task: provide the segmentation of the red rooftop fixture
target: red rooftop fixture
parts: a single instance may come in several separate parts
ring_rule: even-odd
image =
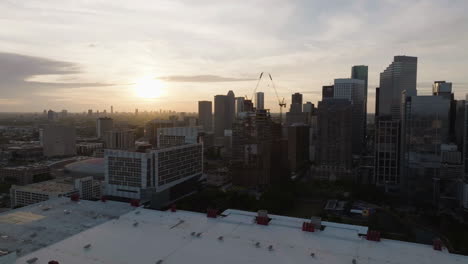
[[[176,205],[174,204],[172,204],[170,209],[172,213],[173,212],[176,212],[177,210],[176,209]]]
[[[315,231],[315,227],[313,223],[305,222],[303,222],[302,229],[302,231],[309,232],[313,232]]]
[[[433,249],[435,250],[442,251],[442,241],[440,239],[436,239],[434,240],[433,241]]]
[[[378,231],[374,231],[368,230],[367,234],[366,239],[370,241],[376,241],[376,242],[380,241],[380,232]]]
[[[70,197],[70,200],[73,201],[75,201],[76,202],[80,200],[80,197],[78,193],[74,193],[76,194],[72,194]]]
[[[210,218],[216,218],[218,214],[218,210],[217,209],[213,209],[209,208],[207,210],[207,217]]]
[[[134,199],[130,201],[130,205],[134,207],[139,207],[140,205],[140,200],[136,199]]]
[[[107,197],[105,196],[101,196],[101,200],[102,202],[106,202],[107,201]]]
[[[268,216],[268,212],[265,210],[259,210],[255,220],[258,225],[268,225],[270,220],[271,220]]]

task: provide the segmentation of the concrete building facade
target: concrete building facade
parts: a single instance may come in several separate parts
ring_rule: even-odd
[[[59,125],[47,125],[40,130],[40,134],[41,144],[43,148],[44,154],[47,157],[72,156],[76,155],[76,131],[74,127],[63,126]]]

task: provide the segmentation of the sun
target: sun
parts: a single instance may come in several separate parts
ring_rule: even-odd
[[[158,98],[164,95],[165,93],[165,84],[161,80],[150,78],[145,78],[138,81],[134,84],[135,95],[141,98],[152,99]]]

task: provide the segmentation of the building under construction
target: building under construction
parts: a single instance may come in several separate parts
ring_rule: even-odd
[[[269,110],[262,109],[249,112],[245,112],[239,115],[233,126],[232,137],[232,162],[231,167],[233,184],[250,188],[266,186],[276,182],[280,182],[282,175],[289,175],[287,156],[287,141],[281,141],[281,125],[272,121]]]

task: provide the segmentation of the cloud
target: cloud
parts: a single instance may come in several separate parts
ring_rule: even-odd
[[[231,82],[248,81],[252,81],[257,79],[251,78],[241,78],[229,77],[225,77],[214,75],[196,75],[190,76],[175,75],[171,76],[164,76],[156,78],[158,79],[170,82]]]
[[[26,95],[31,95],[35,92],[58,88],[74,88],[87,87],[108,86],[113,84],[98,83],[96,82],[65,82],[55,81],[66,79],[60,77],[67,76],[73,76],[82,73],[78,64],[70,62],[52,60],[50,59],[11,53],[0,52],[0,81],[0,89],[2,92],[2,96],[11,97]]]

